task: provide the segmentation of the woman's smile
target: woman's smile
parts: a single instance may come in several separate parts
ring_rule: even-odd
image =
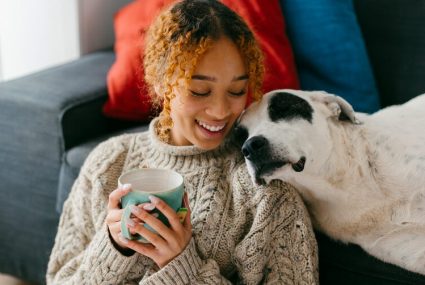
[[[226,128],[227,124],[226,123],[216,124],[210,124],[203,121],[197,120],[195,120],[197,128],[199,129],[203,137],[204,135],[205,139],[207,139],[211,140],[212,139],[219,140],[221,141],[223,139],[227,132],[226,133]]]
[[[226,125],[226,123],[216,124],[210,124],[200,120],[196,120],[197,123],[202,127],[211,132],[219,132],[223,130]]]

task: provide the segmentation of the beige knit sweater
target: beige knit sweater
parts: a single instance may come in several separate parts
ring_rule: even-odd
[[[100,144],[88,157],[64,207],[57,235],[48,266],[47,284],[79,284],[222,284],[318,284],[317,259],[317,247],[305,207],[293,188],[283,183],[274,182],[266,187],[256,187],[252,184],[239,151],[227,143],[213,151],[205,151],[192,146],[178,147],[165,144],[156,137],[153,120],[149,132],[119,136]],[[109,193],[117,187],[117,179],[123,171],[143,167],[174,169],[184,176],[185,189],[188,193],[192,212],[193,236],[185,250],[167,265],[159,270],[149,258],[137,253],[124,257],[112,244],[105,221]]]

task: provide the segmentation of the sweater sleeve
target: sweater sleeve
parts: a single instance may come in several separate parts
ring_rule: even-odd
[[[164,285],[173,284],[177,285],[190,284],[232,284],[220,274],[220,270],[218,264],[212,259],[207,259],[205,260],[201,259],[196,249],[194,238],[192,238],[188,245],[183,252],[164,267],[156,272],[150,269],[139,284],[140,285]]]
[[[300,197],[294,188],[286,184],[280,183],[276,183],[278,190],[287,192],[281,197],[277,208],[277,212],[273,213],[270,219],[273,226],[270,237],[270,257],[266,264],[264,280],[266,284],[319,284],[318,275],[318,254],[317,245],[312,228],[308,213]]]
[[[123,255],[115,248],[110,239],[105,220],[108,193],[102,193],[103,186],[97,175],[117,165],[117,161],[123,149],[111,143],[104,143],[91,153],[84,165],[79,176],[75,182],[69,197],[65,203],[54,245],[49,261],[46,279],[48,284],[120,284],[128,275],[138,258],[135,254],[129,257]]]
[[[247,203],[251,209],[253,220],[248,232],[236,247],[235,252],[235,262],[238,269],[239,278],[243,284],[318,284],[318,261],[317,246],[308,213],[301,198],[293,187],[280,181],[274,181],[266,187],[254,187],[246,173],[239,177],[242,188],[252,193],[251,202]]]

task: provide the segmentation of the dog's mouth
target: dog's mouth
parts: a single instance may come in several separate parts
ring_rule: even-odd
[[[279,160],[277,161],[271,161],[264,163],[255,166],[255,180],[258,185],[265,185],[266,183],[265,179],[263,177],[271,174],[277,169],[282,167],[288,163],[285,161]]]
[[[270,176],[278,169],[284,166],[289,163],[290,163],[293,170],[297,172],[300,172],[304,170],[306,159],[303,155],[296,163],[291,163],[287,161],[283,160],[278,160],[265,162],[260,164],[261,165],[254,165],[255,173],[255,180],[256,184],[260,185],[264,185],[267,184],[265,179],[263,178],[266,176]]]

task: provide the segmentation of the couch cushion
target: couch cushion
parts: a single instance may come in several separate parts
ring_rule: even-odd
[[[362,30],[373,67],[383,106],[403,103],[412,98],[425,92],[425,1],[415,0],[411,1],[401,0],[375,0],[371,1],[363,0],[355,0],[355,5],[358,18]]]
[[[95,139],[72,148],[64,154],[60,171],[59,180],[58,192],[56,204],[56,209],[58,213],[62,213],[63,204],[67,198],[74,182],[77,177],[82,166],[85,160],[89,154],[98,144],[107,139],[111,137],[126,133],[142,132],[148,130],[148,124],[146,124],[141,126],[129,129],[124,130],[104,136]]]
[[[352,0],[333,1],[329,0],[281,0],[282,9],[285,16],[289,38],[292,44],[299,74],[301,89],[308,90],[322,90],[339,95],[351,103],[355,110],[369,113],[379,110],[379,97],[365,46],[355,13]]]
[[[378,284],[393,285],[409,284],[414,285],[421,284],[425,284],[425,276],[408,271],[394,265],[383,262],[370,255],[357,245],[351,244],[345,244],[332,240],[323,234],[316,232],[316,236],[319,247],[319,262],[320,266],[319,270],[320,282],[321,285],[335,284],[354,285],[374,285]]]

